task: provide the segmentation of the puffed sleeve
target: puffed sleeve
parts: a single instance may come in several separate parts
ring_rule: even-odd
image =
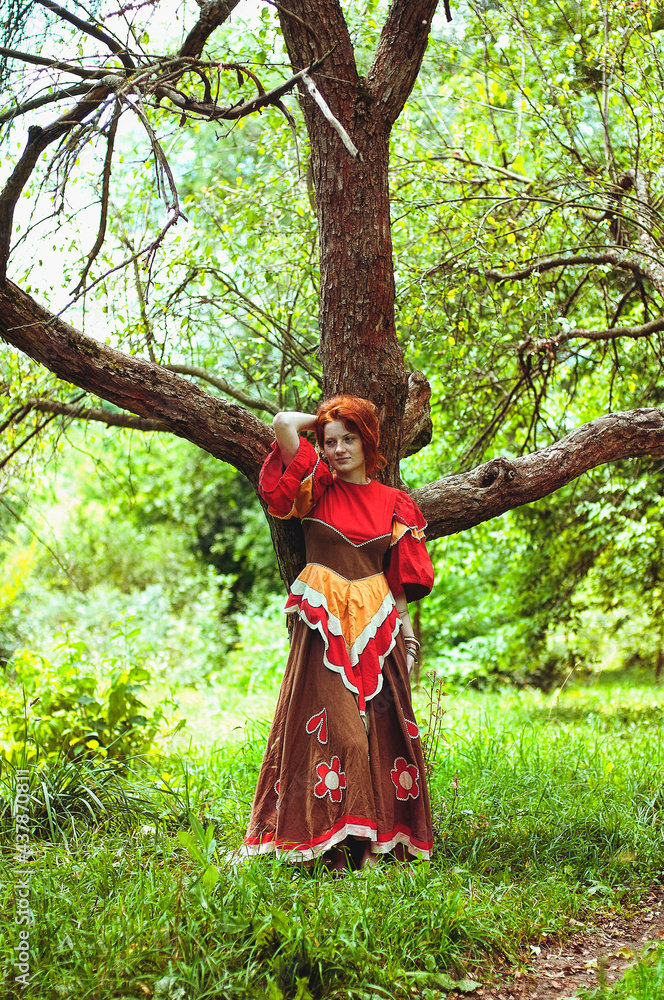
[[[313,507],[329,484],[333,481],[332,473],[306,438],[301,437],[298,452],[285,469],[276,439],[261,469],[259,480],[259,493],[269,506],[269,513],[277,518],[286,519],[305,516]]]
[[[391,544],[385,559],[385,574],[393,595],[403,590],[408,601],[419,600],[431,592],[434,576],[433,567],[425,547],[424,534],[426,522],[418,507],[407,494],[399,491],[396,497]]]

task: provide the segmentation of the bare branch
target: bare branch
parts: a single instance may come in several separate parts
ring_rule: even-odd
[[[50,416],[35,426],[32,431],[28,434],[12,449],[0,459],[0,470],[7,466],[13,457],[32,439],[37,435],[50,423],[56,418],[54,416]]]
[[[158,183],[161,189],[168,208],[172,210],[178,217],[186,218],[180,210],[177,188],[167,157],[140,103],[132,104],[132,108],[139,118],[149,138],[156,165]],[[167,177],[172,201],[167,200],[165,189],[161,180],[160,171]]]
[[[311,95],[326,119],[332,126],[340,137],[345,147],[353,157],[362,159],[361,155],[348,134],[346,130],[332,113],[327,103],[311,78],[306,72],[302,72],[300,75],[310,95]]]
[[[214,375],[206,369],[191,365],[174,365],[168,364],[163,366],[166,370],[185,375],[190,375],[203,380],[212,385],[250,409],[267,412],[273,415],[278,412],[279,407],[270,401],[251,396],[241,390],[236,388],[225,379]]]
[[[498,403],[492,418],[486,426],[461,457],[459,464],[462,468],[475,455],[475,460],[497,433],[514,400],[518,399],[527,379],[522,375],[504,395]]]
[[[108,213],[108,204],[112,162],[115,140],[120,114],[120,105],[117,100],[108,134],[106,152],[103,170],[102,183],[101,208],[99,227],[95,243],[90,252],[75,291],[76,293],[84,286],[87,275],[103,244],[105,238]]]
[[[482,270],[475,268],[468,268],[469,273],[475,274],[497,283],[525,280],[535,274],[541,274],[555,269],[569,266],[610,264],[614,266],[640,273],[642,269],[621,250],[617,248],[615,251],[608,251],[602,254],[592,255],[558,256],[545,261],[536,261],[527,266],[511,272],[506,272],[493,269]],[[430,277],[450,268],[451,262],[445,261],[426,271],[425,276]]]
[[[15,206],[41,154],[48,146],[81,122],[105,100],[108,94],[107,87],[94,87],[88,95],[73,108],[46,128],[32,126],[28,132],[28,142],[26,147],[0,196],[0,284],[5,280]]]
[[[268,337],[266,333],[238,318],[239,322],[254,333],[271,346],[287,355],[313,378],[319,380],[319,377],[297,343],[293,339],[288,329],[249,297],[243,293],[234,281],[224,273],[212,268],[206,268],[209,272],[213,273],[219,282],[233,293],[246,307],[249,314],[262,320],[281,334],[287,343],[281,344]]]
[[[90,21],[84,21],[51,0],[35,0],[42,6],[54,13],[60,18],[70,23],[85,33],[105,44],[113,53],[119,57],[126,69],[130,72],[135,69],[135,65],[126,49],[116,40]]]
[[[462,150],[452,150],[448,155],[430,156],[430,161],[441,161],[445,162],[451,159],[457,162],[461,165],[475,166],[487,171],[497,173],[501,176],[522,184],[530,185],[534,182],[531,178],[495,164],[473,159]]]
[[[128,258],[116,265],[108,269],[65,304],[58,314],[57,318],[63,316],[82,296],[111,275],[123,269],[138,259],[142,257],[149,263],[153,258],[170,228],[176,224],[183,215],[178,212],[172,212],[157,236],[146,246],[139,249]]]
[[[164,421],[140,417],[122,412],[115,412],[100,408],[92,408],[49,400],[39,399],[33,399],[25,401],[33,410],[82,420],[99,422],[109,426],[133,429],[145,432],[149,431],[174,433],[168,423]]]
[[[89,70],[67,63],[47,57],[38,56],[33,54],[2,47],[0,47],[0,56],[2,56],[31,64],[43,66],[54,69],[56,69],[82,77],[86,79],[98,80],[107,75],[108,69],[98,70]]]
[[[279,13],[293,20],[303,27],[305,31],[313,41],[313,45],[318,49],[319,34],[306,20],[274,0],[265,0],[269,5],[274,7]]]
[[[0,115],[0,125],[12,120],[40,107],[86,93],[90,90],[93,84],[76,84],[53,93],[42,95],[42,96],[18,105]]]

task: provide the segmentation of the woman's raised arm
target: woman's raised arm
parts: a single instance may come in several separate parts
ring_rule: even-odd
[[[296,411],[280,411],[273,417],[273,426],[284,465],[288,466],[295,457],[299,449],[299,432],[315,429],[316,421],[316,416]]]

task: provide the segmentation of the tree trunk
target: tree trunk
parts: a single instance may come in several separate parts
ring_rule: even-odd
[[[291,0],[287,8],[279,8],[282,31],[295,73],[326,52],[330,52],[315,81],[333,115],[347,131],[360,154],[354,159],[303,84],[299,89],[312,152],[312,175],[315,188],[319,235],[321,276],[319,323],[324,396],[348,392],[371,399],[379,407],[383,452],[388,462],[381,478],[389,484],[398,484],[403,420],[409,381],[395,329],[395,296],[388,173],[390,131],[412,88],[425,50],[436,0],[395,0],[391,8],[367,79],[358,75],[354,52],[341,6],[336,0]]]
[[[326,397],[346,390],[370,399],[379,407],[383,452],[388,462],[382,479],[391,484],[398,482],[402,423],[408,387],[408,378],[396,336],[394,305],[395,297],[388,189],[388,156],[389,128],[371,118],[369,101],[355,96],[354,107],[343,116],[355,124],[354,136],[363,160],[354,160],[322,116],[309,115],[311,144],[317,151],[314,171],[321,243],[320,355],[324,373],[323,389]]]

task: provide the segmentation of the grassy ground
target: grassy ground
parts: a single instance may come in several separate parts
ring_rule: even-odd
[[[153,996],[162,1000],[198,1000],[204,998],[418,998],[436,1000],[460,980],[469,991],[499,955],[516,958],[524,944],[558,934],[599,913],[634,901],[664,874],[664,751],[661,728],[664,693],[642,677],[611,678],[605,675],[588,686],[566,688],[554,697],[533,693],[474,694],[450,692],[442,699],[447,712],[429,734],[433,769],[430,782],[435,824],[435,854],[432,863],[387,864],[340,881],[307,875],[291,866],[264,859],[236,869],[223,859],[243,836],[267,724],[254,722],[239,739],[166,754],[158,763],[158,773],[137,775],[135,782],[151,783],[153,805],[122,824],[122,808],[109,823],[78,823],[77,833],[53,843],[33,829],[26,864],[17,864],[11,827],[7,827],[2,856],[3,913],[19,915],[19,888],[30,871],[29,984],[16,983],[20,922],[4,918],[0,930],[4,996],[40,1000],[61,997],[104,999]],[[187,744],[200,733],[191,697]],[[225,733],[234,729],[221,713]],[[421,717],[428,697],[419,695]]]

